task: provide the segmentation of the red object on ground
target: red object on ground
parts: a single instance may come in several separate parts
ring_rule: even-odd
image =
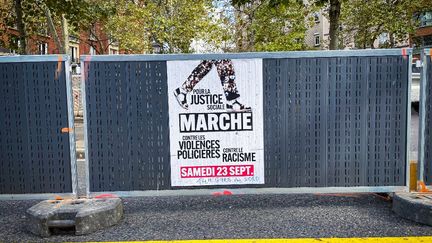
[[[233,195],[233,193],[231,191],[225,190],[223,191],[223,195]]]
[[[188,166],[180,167],[181,178],[195,178],[216,177],[235,177],[254,176],[254,165],[230,165],[228,166]]]
[[[218,196],[229,195],[233,195],[233,193],[231,191],[225,190],[222,192],[215,192],[211,194],[214,196]]]

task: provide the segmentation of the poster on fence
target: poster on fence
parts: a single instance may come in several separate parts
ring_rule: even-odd
[[[167,61],[169,103],[169,112],[171,164],[171,186],[196,186],[219,185],[254,184],[264,184],[264,149],[263,126],[263,102],[262,59],[237,59],[209,60]]]

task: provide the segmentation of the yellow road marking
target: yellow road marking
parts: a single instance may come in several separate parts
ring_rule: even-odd
[[[432,243],[432,236],[428,236],[424,237],[382,237],[360,238],[306,238],[284,239],[225,239],[203,240],[185,240],[163,241],[122,241],[120,242],[139,243],[263,243],[267,242],[272,243],[340,243],[344,242],[361,243],[406,243],[417,242]],[[118,243],[116,242],[105,242],[108,243]]]

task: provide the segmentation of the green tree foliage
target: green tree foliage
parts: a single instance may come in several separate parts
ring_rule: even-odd
[[[415,14],[428,9],[432,9],[432,1],[428,0],[352,0],[348,3],[344,4],[341,18],[343,26],[342,36],[345,43],[350,42],[354,40],[357,48],[374,48],[374,42],[383,34],[387,35],[387,41],[381,47],[395,47],[397,44],[407,40],[409,35],[413,34],[419,23],[415,20]]]
[[[86,33],[83,38],[79,39],[82,41],[93,47],[97,54],[108,54],[110,44],[117,41],[113,36],[112,32],[109,28],[109,24],[112,19],[117,13],[118,5],[118,1],[112,0],[104,1],[106,0],[88,0],[82,1],[80,2],[85,2],[85,4],[81,6],[81,10],[79,13],[79,18],[75,25],[73,22],[72,32],[75,36],[79,36],[82,32]]]
[[[103,54],[107,52],[106,41],[118,41],[120,48],[130,53],[147,53],[152,52],[152,44],[157,43],[161,45],[163,53],[187,53],[195,50],[190,45],[195,42],[200,46],[209,51],[263,51],[296,50],[304,49],[305,20],[308,13],[301,2],[294,0],[286,0],[282,4],[269,0],[255,1],[251,4],[246,3],[239,7],[234,8],[229,0],[220,1],[206,0],[110,0],[106,1],[100,0],[0,0],[5,3],[1,5],[2,13],[0,25],[5,26],[16,26],[20,22],[17,18],[14,2],[21,2],[23,30],[19,37],[26,40],[44,34],[48,28],[60,50],[65,49],[61,42],[62,25],[66,19],[69,26],[69,33],[77,36],[84,31],[91,33],[92,39],[86,38],[81,40],[93,46],[98,54]],[[10,45],[1,45],[15,49],[12,45],[18,41],[10,41]],[[6,28],[2,28],[1,35],[8,35]],[[108,35],[99,36],[100,31]],[[102,29],[95,31],[95,25]]]
[[[153,2],[150,2],[149,4],[141,2],[136,4],[130,1],[126,1],[119,1],[115,15],[111,16],[105,25],[106,29],[110,31],[113,37],[119,41],[121,48],[133,53],[137,53],[149,51],[151,47],[151,42],[149,41],[151,33],[150,25],[153,17],[153,11],[155,6]]]
[[[191,52],[191,44],[194,39],[202,39],[209,42],[217,42],[223,31],[218,24],[218,21],[212,17],[213,6],[211,1],[207,0],[174,0],[156,1],[142,0],[133,2],[124,0],[117,3],[117,13],[111,17],[107,24],[107,28],[115,39],[119,40],[121,47],[131,52],[137,53],[152,52],[152,44],[156,43],[162,46],[162,52],[167,53],[174,53],[181,52],[186,53]]]
[[[285,5],[280,5],[276,7],[265,3],[255,14],[255,21],[251,24],[251,29],[254,33],[254,46],[256,51],[277,51],[298,50],[302,50],[306,48],[304,39],[306,30],[306,17],[308,13],[302,4],[298,4],[296,1],[292,1],[291,4]]]
[[[24,54],[30,51],[26,44],[30,38],[34,38],[36,34],[43,33],[43,27],[45,23],[43,16],[37,7],[35,1],[1,0],[0,8],[1,12],[0,19],[0,36],[3,41],[2,45],[7,48],[19,50],[20,53]],[[19,36],[12,35],[8,29],[8,26],[18,30]],[[21,45],[19,47],[17,42],[20,41]]]
[[[13,49],[19,49],[17,45],[17,39],[25,43],[32,39],[36,40],[43,36],[54,33],[47,33],[49,20],[55,25],[57,31],[61,29],[61,18],[63,15],[74,29],[82,28],[84,23],[95,20],[96,15],[90,8],[95,1],[85,0],[12,0],[1,0],[0,9],[1,9],[0,22],[0,34],[3,40],[2,46]],[[17,28],[19,32],[19,36],[15,37],[8,29],[7,27]],[[29,52],[33,52],[36,50],[21,50],[20,53],[25,54]],[[51,19],[47,19],[47,9]]]
[[[233,0],[234,10],[234,23],[236,51],[276,51],[301,50],[306,48],[304,43],[305,33],[308,22],[309,9],[304,6],[301,1],[293,0],[285,0],[282,2],[278,2],[270,0],[251,0],[253,1]]]
[[[121,47],[131,53],[147,53],[152,51],[152,43],[156,42],[161,45],[164,53],[185,52],[191,52],[190,46],[193,40],[200,40],[212,46],[218,47],[222,41],[227,39],[227,35],[222,26],[222,19],[214,17],[215,12],[211,0],[138,0],[134,1],[126,0],[2,0],[0,19],[0,33],[7,42],[1,45],[15,50],[17,42],[7,30],[6,26],[15,27],[19,21],[14,2],[20,2],[19,7],[23,14],[22,22],[23,32],[19,34],[18,38],[27,39],[38,36],[41,32],[46,34],[47,23],[53,23],[57,32],[61,29],[62,20],[67,19],[72,34],[78,36],[82,31],[89,32],[92,37],[92,41],[87,38],[82,40],[93,46],[98,54],[103,54],[107,52],[107,47],[102,43],[118,41]],[[54,35],[51,27],[51,36],[55,37],[56,33]],[[94,30],[97,24],[98,31]]]

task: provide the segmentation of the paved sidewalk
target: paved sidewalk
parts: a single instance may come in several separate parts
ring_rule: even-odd
[[[125,216],[119,225],[85,236],[59,235],[44,239],[32,235],[24,229],[25,217],[25,210],[37,202],[35,201],[0,201],[0,241],[10,242],[15,241],[55,241],[114,241],[137,240],[169,240],[192,239],[236,239],[303,238],[353,237],[379,237],[432,235],[432,227],[418,224],[399,217],[391,211],[391,203],[373,194],[335,195],[291,194],[293,195],[246,195],[220,196],[137,198],[128,198],[124,200]]]

